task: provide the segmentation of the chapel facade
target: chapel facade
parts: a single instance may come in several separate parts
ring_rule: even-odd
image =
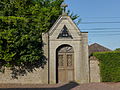
[[[81,32],[80,30],[72,20],[65,12],[63,15],[61,15],[52,27],[48,32],[43,34],[44,52],[44,53],[46,57],[48,62],[47,61],[48,67],[47,66],[48,74],[48,81],[50,84],[61,83],[73,81],[80,83],[89,83],[89,68],[88,51],[88,33],[86,32]]]

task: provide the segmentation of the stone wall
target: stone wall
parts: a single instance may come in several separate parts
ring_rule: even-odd
[[[23,76],[18,76],[18,78],[17,79],[13,79],[11,74],[12,70],[11,72],[10,68],[5,68],[5,72],[4,73],[0,72],[0,83],[15,83],[30,84],[39,84],[37,83],[42,84],[48,84],[48,72],[47,68],[43,69],[41,68],[37,68],[32,71],[34,72],[26,72],[28,73]]]
[[[92,56],[88,59],[90,59],[90,82],[100,82],[100,73],[99,62],[97,58],[93,56]]]
[[[43,39],[44,43],[43,41],[44,45],[43,49],[44,51],[44,55],[47,60],[47,62],[45,66],[44,65],[44,69],[40,68],[36,68],[32,71],[34,72],[26,72],[28,73],[23,76],[18,76],[18,78],[17,79],[13,79],[11,75],[12,71],[8,68],[5,68],[5,69],[4,73],[0,72],[0,83],[15,83],[30,84],[39,84],[37,83],[42,84],[48,84],[48,34],[43,34]]]

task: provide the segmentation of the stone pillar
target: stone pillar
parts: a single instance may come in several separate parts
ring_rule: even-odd
[[[45,74],[44,72],[43,75],[45,78],[43,78],[46,83],[48,84],[49,82],[48,78],[49,80],[49,76],[48,73],[49,75],[48,70],[48,64],[49,60],[48,62],[49,58],[48,56],[49,54],[48,55],[49,48],[48,50],[49,45],[48,47],[49,44],[48,39],[48,33],[43,33],[42,36],[43,43],[43,47],[44,55],[47,60],[47,62],[44,69]]]
[[[90,59],[90,82],[100,82],[100,73],[99,62],[97,58],[93,56],[91,56]]]
[[[82,59],[81,64],[82,62],[81,67],[82,69],[81,70],[82,72],[80,73],[83,73],[81,77],[81,83],[89,83],[89,65],[88,52],[88,33],[86,32],[83,33],[82,31],[82,51],[81,49],[82,53]]]

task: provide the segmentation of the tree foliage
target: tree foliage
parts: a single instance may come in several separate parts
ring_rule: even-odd
[[[120,51],[120,48],[116,48],[115,51]]]
[[[63,1],[64,0],[0,0],[0,62],[1,66],[14,67],[14,70],[16,66],[23,69],[28,69],[28,65],[31,70],[35,67],[43,67],[46,62],[46,61],[43,55],[42,45],[42,41],[41,37],[43,32],[47,32],[49,29],[53,24],[60,14],[61,14],[62,10],[60,6]]]

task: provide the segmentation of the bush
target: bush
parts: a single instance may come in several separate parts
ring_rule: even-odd
[[[120,51],[114,51],[112,52],[98,52],[93,54],[93,56],[94,56],[100,60],[100,70],[101,78],[103,82],[120,82]]]

